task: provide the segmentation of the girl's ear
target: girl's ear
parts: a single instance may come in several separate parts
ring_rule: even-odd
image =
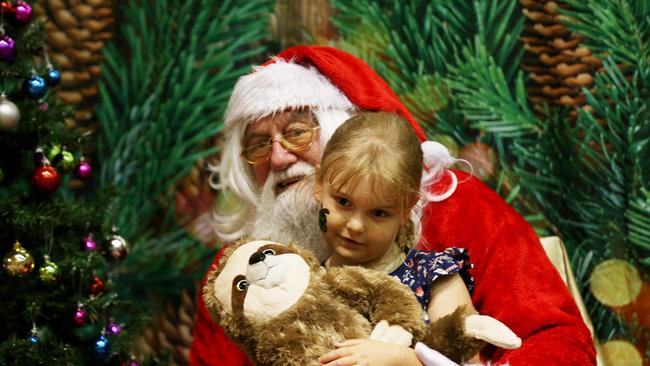
[[[405,222],[410,219],[410,214],[412,210],[413,210],[419,199],[419,195],[415,194],[409,199],[410,200],[406,203],[408,204],[407,209],[403,211],[404,216],[403,218],[404,222]]]

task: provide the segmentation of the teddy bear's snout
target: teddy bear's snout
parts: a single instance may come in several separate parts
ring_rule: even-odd
[[[261,286],[265,288],[270,288],[279,285],[284,281],[286,269],[281,260],[277,256],[271,255],[267,255],[263,253],[253,253],[249,258],[249,265],[247,266],[246,279],[253,285]]]

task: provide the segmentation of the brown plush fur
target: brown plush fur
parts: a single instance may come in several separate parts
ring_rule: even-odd
[[[457,361],[466,359],[466,354],[474,355],[478,350],[475,346],[476,340],[465,337],[463,333],[463,321],[468,312],[460,309],[425,328],[422,318],[422,309],[410,290],[388,275],[359,267],[340,267],[324,270],[310,252],[297,246],[289,246],[291,250],[299,254],[309,264],[311,275],[309,284],[297,303],[271,320],[257,323],[250,321],[241,315],[228,314],[218,302],[215,295],[214,283],[231,254],[238,248],[240,244],[226,249],[217,267],[208,276],[208,280],[203,290],[204,302],[214,320],[222,326],[228,336],[242,348],[256,365],[319,365],[318,358],[333,349],[336,342],[356,338],[368,338],[374,326],[383,319],[392,325],[400,325],[414,335],[414,341],[421,341]]]
[[[426,330],[424,335],[421,341],[430,347],[441,352],[455,362],[460,363],[467,361],[475,355],[485,345],[484,341],[467,336],[464,332],[464,320],[469,315],[476,314],[476,311],[465,306],[461,306],[452,313],[435,320]]]

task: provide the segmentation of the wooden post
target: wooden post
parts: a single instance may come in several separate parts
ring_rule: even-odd
[[[275,10],[271,22],[271,31],[273,39],[277,41],[281,49],[300,44],[327,44],[329,40],[336,38],[336,31],[330,20],[334,12],[328,0],[277,0]]]

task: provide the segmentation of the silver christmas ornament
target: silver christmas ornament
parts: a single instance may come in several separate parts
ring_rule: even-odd
[[[20,112],[17,106],[12,102],[8,99],[3,92],[0,96],[0,127],[4,130],[9,130],[14,128],[17,126],[20,119]]]
[[[128,246],[126,241],[124,238],[117,234],[117,230],[113,229],[113,233],[107,238],[106,249],[109,255],[115,259],[119,260],[123,260],[127,256],[128,252]]]

